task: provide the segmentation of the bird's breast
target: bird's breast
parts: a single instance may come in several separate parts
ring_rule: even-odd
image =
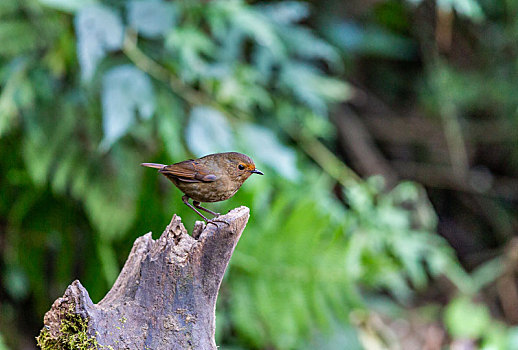
[[[212,182],[185,182],[175,179],[174,183],[180,190],[195,201],[204,202],[216,202],[225,200],[233,196],[241,186],[241,183],[237,183],[232,181],[225,176],[224,176],[217,180]]]

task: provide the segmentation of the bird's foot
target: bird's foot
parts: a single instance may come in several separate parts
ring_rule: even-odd
[[[218,227],[219,229],[219,227],[216,223],[218,222],[223,223],[229,226],[230,226],[230,223],[224,220],[219,219],[216,217],[212,219],[207,221],[207,225],[211,223]]]

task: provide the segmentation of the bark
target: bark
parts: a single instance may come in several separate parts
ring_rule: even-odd
[[[217,219],[227,223],[220,222],[205,224],[201,222],[196,223],[191,237],[187,232],[179,217],[175,215],[159,239],[154,241],[149,233],[137,239],[117,280],[106,296],[97,304],[93,304],[85,288],[76,280],[66,290],[64,296],[56,300],[44,318],[44,326],[38,340],[40,347],[61,349],[76,348],[122,349],[216,349],[215,338],[215,306],[220,285],[231,256],[249,218],[249,208],[240,207]]]

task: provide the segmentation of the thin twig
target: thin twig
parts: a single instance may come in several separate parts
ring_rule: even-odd
[[[377,174],[381,174],[385,178],[388,188],[393,187],[397,181],[398,175],[392,168],[376,145],[371,135],[363,123],[360,117],[349,107],[343,106],[340,113],[333,120],[335,124],[344,150],[352,160],[352,164],[364,175],[371,176]]]
[[[127,30],[125,36],[123,46],[123,51],[128,58],[140,69],[156,79],[163,82],[168,83],[172,91],[191,104],[200,104],[209,105],[212,107],[219,107],[219,105],[214,104],[212,100],[208,98],[203,94],[183,83],[180,79],[173,75],[170,71],[159,64],[138,48],[137,43],[137,36],[135,32],[131,30]]]
[[[432,86],[432,92],[436,97],[440,117],[443,123],[443,127],[450,158],[451,167],[454,169],[453,175],[458,179],[465,178],[469,172],[469,162],[467,149],[459,119],[456,105],[445,92],[444,71],[442,64],[442,60],[437,45],[441,43],[429,40],[431,38],[422,30],[431,29],[429,25],[416,26],[416,28],[422,28],[415,33],[420,40],[423,62],[424,66],[427,67],[427,75],[431,78]],[[449,27],[448,31],[453,30]]]
[[[454,170],[449,165],[436,165],[432,164],[402,161],[391,161],[390,164],[403,177],[421,183],[426,186],[465,192],[503,199],[512,200],[518,199],[518,179],[506,177],[497,177],[489,173],[482,170],[470,170],[465,178],[459,178],[454,175]]]
[[[454,176],[461,178],[465,178],[469,171],[469,163],[466,146],[462,132],[462,130],[458,116],[457,110],[453,103],[446,101],[440,106],[440,114],[443,121],[445,135],[450,155],[451,166],[454,171]]]
[[[348,167],[335,155],[317,139],[312,135],[299,131],[297,131],[293,128],[283,127],[284,131],[290,135],[300,146],[306,154],[310,157],[330,176],[345,187],[357,184],[361,181],[361,178],[352,170]]]

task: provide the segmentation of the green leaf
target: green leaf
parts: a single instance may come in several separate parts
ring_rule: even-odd
[[[199,106],[192,109],[189,119],[189,123],[186,130],[186,139],[190,149],[196,156],[200,156],[218,152],[226,152],[234,149],[234,140],[231,128],[225,117],[218,111],[212,108],[203,106]]]
[[[407,38],[400,35],[396,35],[384,28],[371,24],[359,24],[349,21],[343,21],[331,20],[323,25],[322,29],[328,39],[337,47],[347,54],[371,55],[378,56],[382,58],[392,58],[402,60],[414,59],[417,54],[417,49],[414,42]]]
[[[157,38],[166,34],[174,25],[176,15],[175,12],[175,7],[173,3],[157,0],[147,1],[138,0],[128,2],[128,19],[129,25],[138,31],[143,36],[149,38]]]
[[[450,12],[454,9],[456,11],[461,15],[470,18],[475,21],[479,21],[484,19],[484,14],[481,7],[476,0],[437,0],[437,4],[442,10]],[[409,2],[415,4],[419,4],[424,0],[406,0]]]
[[[228,283],[232,292],[229,308],[237,333],[256,348],[263,348],[272,345],[279,349],[292,349],[316,327],[324,328],[334,320],[343,320],[349,310],[343,291],[350,290],[351,280],[344,265],[338,262],[345,261],[346,252],[343,248],[343,241],[331,246],[328,242],[335,231],[343,229],[342,222],[338,223],[327,213],[327,209],[319,205],[318,195],[329,184],[318,180],[314,172],[308,178],[312,182],[301,185],[306,191],[299,190],[289,182],[274,190],[275,198],[274,202],[264,207],[254,206],[250,209],[255,213],[247,227],[248,233],[241,238],[239,248],[233,255]],[[254,217],[268,217],[269,220],[254,221]],[[236,196],[241,196],[247,189],[242,189]],[[265,191],[259,187],[256,194]],[[244,320],[246,316],[247,322],[237,322]]]
[[[485,305],[472,302],[468,297],[463,297],[461,296],[451,301],[446,310],[444,317],[445,324],[450,334],[456,338],[460,338],[479,339],[485,333],[492,321],[489,311]]]
[[[21,88],[28,85],[23,83],[26,76],[27,63],[25,60],[15,59],[7,66],[6,72],[8,76],[0,94],[0,137],[1,137],[16,125],[17,119],[19,115],[19,108],[32,104],[33,100],[33,95],[32,90]]]
[[[233,24],[249,36],[255,40],[258,44],[268,48],[273,52],[282,52],[284,49],[281,41],[270,22],[268,18],[258,11],[256,11],[248,7],[244,7],[239,10],[234,12],[232,17],[230,18]]]
[[[216,45],[206,34],[197,27],[185,26],[179,26],[171,31],[167,36],[165,43],[166,48],[172,53],[181,68],[179,72],[182,78],[189,82],[194,80],[205,74],[209,69],[209,65],[204,57],[212,57],[216,50]]]
[[[264,5],[259,8],[264,15],[269,19],[279,24],[290,24],[302,21],[308,17],[310,13],[308,4],[302,2],[294,1],[283,1],[275,3]]]
[[[128,152],[121,147],[116,146],[112,149],[113,157],[112,161],[114,169],[111,173],[101,173],[94,177],[90,178],[85,189],[82,189],[83,202],[90,221],[105,241],[110,242],[117,238],[123,237],[134,223],[136,216],[136,202],[140,187],[140,173],[137,173],[135,164],[134,163],[135,155]]]
[[[180,160],[186,157],[187,153],[184,145],[183,144],[183,131],[184,127],[183,123],[185,118],[183,107],[181,101],[174,95],[170,93],[166,93],[162,90],[159,90],[157,112],[158,132],[163,143],[164,143],[165,149],[170,158],[174,160]]]
[[[237,131],[238,138],[246,153],[253,155],[255,161],[259,164],[258,167],[262,164],[266,165],[278,172],[282,176],[291,180],[295,180],[300,176],[296,162],[296,155],[294,150],[280,143],[277,137],[270,129],[249,123],[240,125]]]
[[[65,194],[69,184],[71,178],[75,176],[78,167],[77,160],[80,159],[80,152],[77,148],[77,144],[72,144],[64,150],[65,156],[57,162],[55,171],[54,172],[52,180],[52,188],[56,193]]]
[[[117,261],[115,252],[109,241],[100,239],[97,245],[97,250],[100,261],[104,275],[108,285],[112,285],[115,281],[120,271]]]
[[[482,9],[476,0],[436,0],[439,7],[446,11],[450,11],[453,9],[458,13],[475,21],[479,21],[483,19],[484,15]]]
[[[504,350],[515,349],[517,346],[510,346],[510,331],[504,323],[494,321],[487,330],[481,345],[481,350]]]
[[[282,87],[290,89],[298,100],[304,103],[311,108],[317,113],[321,115],[327,115],[327,103],[332,102],[346,101],[351,95],[350,87],[344,82],[324,76],[313,67],[309,65],[301,63],[291,63],[284,66],[281,73],[280,83]]]
[[[0,56],[13,57],[19,55],[21,55],[34,50],[42,46],[43,42],[34,29],[33,25],[27,21],[16,19],[12,20],[2,19],[0,22],[0,42],[2,43],[0,46]]]
[[[120,49],[122,45],[124,28],[118,13],[107,7],[100,5],[92,5],[80,9],[75,18],[75,26],[77,38],[77,53],[81,69],[81,76],[83,81],[90,81],[94,74],[98,64],[105,56],[107,52]]]
[[[220,77],[214,77],[220,79],[215,90],[215,97],[222,103],[226,105],[232,105],[241,110],[247,111],[256,108],[270,109],[273,105],[272,97],[266,89],[261,85],[262,77],[258,71],[244,65],[239,65],[232,69],[224,70],[228,72]]]
[[[297,56],[306,59],[321,59],[331,63],[338,67],[340,63],[340,57],[337,51],[330,44],[314,35],[310,29],[304,28],[282,28],[279,33],[286,43],[287,46],[290,51]]]
[[[131,65],[125,65],[116,67],[105,73],[103,80],[102,100],[103,108],[103,125],[104,137],[100,148],[107,149],[121,137],[127,133],[130,128],[135,122],[135,112],[146,119],[150,118],[153,114],[155,110],[154,93],[150,78],[143,72]]]
[[[75,12],[86,6],[91,6],[99,2],[97,0],[37,0],[42,4],[55,9],[71,13]]]
[[[6,268],[2,278],[3,285],[6,287],[6,290],[10,296],[12,298],[16,300],[22,300],[27,297],[30,292],[30,282],[25,272],[22,268],[17,265],[13,265]]]
[[[516,326],[509,328],[508,340],[508,344],[507,349],[514,349],[518,348],[518,327]]]
[[[45,147],[46,139],[42,134],[34,133],[31,137],[24,140],[23,149],[24,149],[23,156],[29,174],[34,184],[40,187],[46,183],[52,163],[54,155],[54,151],[53,147]]]
[[[7,16],[16,13],[18,10],[20,6],[20,1],[18,0],[2,0],[4,1],[0,1],[0,17]]]
[[[9,350],[9,349],[6,344],[5,344],[3,335],[0,332],[0,350]]]

